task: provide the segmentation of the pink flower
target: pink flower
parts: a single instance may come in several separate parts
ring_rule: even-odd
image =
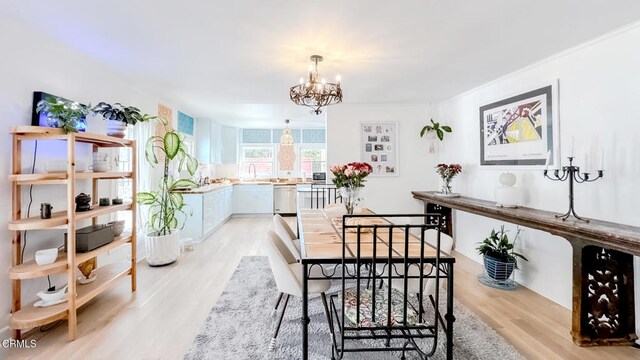
[[[344,171],[344,174],[349,177],[350,176],[354,173],[353,168],[349,167]]]

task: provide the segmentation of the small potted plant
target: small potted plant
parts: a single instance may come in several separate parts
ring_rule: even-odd
[[[510,242],[506,231],[502,225],[500,231],[493,229],[489,237],[479,244],[477,248],[478,253],[484,256],[484,265],[488,276],[497,281],[504,281],[510,278],[514,268],[517,268],[517,258],[527,261],[529,260],[521,254],[514,251],[514,247],[518,237],[522,230],[518,227],[512,242]]]
[[[56,97],[49,97],[38,102],[36,108],[37,113],[45,112],[49,126],[62,129],[65,133],[72,132],[78,132],[78,124],[88,115],[92,113],[91,107],[79,103],[61,99]]]
[[[162,177],[156,191],[137,192],[137,202],[144,206],[148,206],[149,213],[146,228],[147,262],[152,266],[159,266],[171,264],[177,260],[180,253],[180,244],[179,231],[184,227],[184,223],[188,215],[183,199],[183,195],[174,191],[180,189],[197,188],[198,184],[189,179],[175,179],[170,173],[170,166],[177,163],[178,174],[185,168],[191,176],[198,169],[198,160],[186,152],[183,139],[176,130],[168,130],[166,121],[158,116],[157,120],[165,126],[165,134],[152,136],[147,140],[145,155],[146,159],[152,166],[162,162],[163,168]]]
[[[436,194],[441,196],[454,197],[460,196],[458,195],[460,194],[452,193],[451,182],[453,178],[462,172],[462,166],[458,164],[447,164],[441,163],[436,166],[436,171],[442,180],[443,183],[441,192]]]
[[[107,135],[121,138],[125,137],[127,125],[135,126],[139,122],[145,122],[157,117],[147,114],[142,114],[138,108],[131,106],[125,106],[120,103],[109,104],[104,102],[100,102],[92,109],[96,113],[102,115],[105,120],[107,120]]]
[[[420,133],[421,138],[426,136],[429,146],[429,153],[435,153],[435,140],[436,136],[440,141],[443,141],[445,132],[449,133],[453,132],[450,126],[443,125],[441,126],[439,122],[434,122],[434,120],[430,119],[431,124],[425,125],[422,129]]]

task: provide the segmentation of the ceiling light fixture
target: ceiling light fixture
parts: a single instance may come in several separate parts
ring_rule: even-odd
[[[340,75],[336,76],[336,83],[329,83],[324,78],[320,78],[318,70],[318,62],[322,61],[323,57],[319,55],[312,55],[309,60],[314,63],[309,68],[308,80],[301,78],[299,84],[290,88],[290,98],[296,105],[306,106],[312,108],[311,113],[319,114],[323,112],[320,108],[330,105],[342,102],[342,92],[340,84],[341,80]]]
[[[290,171],[294,170],[295,158],[296,158],[294,146],[294,140],[291,129],[290,130],[289,125],[290,120],[286,119],[285,122],[286,126],[280,138],[280,143],[278,156],[279,164],[279,169],[282,171]]]

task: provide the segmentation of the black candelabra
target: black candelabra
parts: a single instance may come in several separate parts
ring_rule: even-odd
[[[564,181],[569,180],[569,209],[565,214],[559,215],[554,215],[558,218],[560,218],[564,221],[573,215],[576,219],[584,221],[588,223],[589,220],[581,217],[576,214],[574,207],[574,182],[581,183],[592,182],[603,177],[604,170],[597,170],[598,176],[592,178],[589,173],[586,172],[580,173],[580,167],[572,165],[574,157],[568,157],[570,165],[562,167],[562,175],[559,169],[553,170],[553,176],[548,175],[548,170],[544,170],[544,176],[553,181]]]

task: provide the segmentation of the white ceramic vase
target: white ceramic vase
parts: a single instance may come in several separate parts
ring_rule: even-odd
[[[497,187],[494,193],[497,206],[503,207],[514,208],[518,206],[520,202],[520,193],[519,189],[515,187],[517,180],[516,175],[512,173],[506,173],[500,174],[499,181],[501,186]]]
[[[180,240],[179,231],[176,230],[170,234],[161,236],[155,236],[147,235],[146,238],[147,261],[150,266],[160,266],[167,265],[176,262],[180,254]]]
[[[107,135],[120,138],[124,138],[126,134],[127,126],[127,124],[123,122],[115,120],[107,120]]]

